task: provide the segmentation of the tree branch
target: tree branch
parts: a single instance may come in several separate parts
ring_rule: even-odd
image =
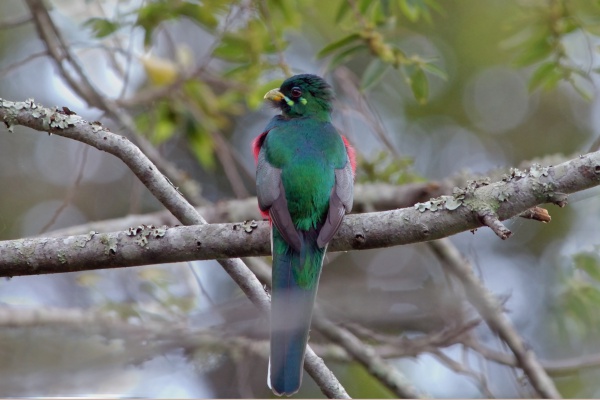
[[[368,372],[381,382],[395,394],[402,398],[422,398],[423,394],[419,393],[416,389],[401,372],[394,368],[381,357],[376,352],[373,347],[368,344],[363,342],[347,330],[339,327],[329,320],[320,315],[313,316],[313,324],[316,329],[329,339],[338,344],[356,360],[366,368]]]
[[[438,239],[483,226],[477,210],[493,209],[500,220],[511,218],[539,204],[553,202],[556,196],[583,190],[600,184],[600,152],[595,152],[552,167],[537,168],[528,173],[513,174],[496,183],[483,185],[472,185],[453,196],[445,196],[413,207],[383,212],[347,216],[330,247],[332,251],[378,248]],[[123,231],[97,235],[83,235],[62,239],[24,239],[0,243],[0,266],[3,276],[64,272],[100,268],[109,268],[203,259],[219,259],[269,254],[269,230],[266,221],[249,224],[218,224],[170,228],[162,234],[152,234],[152,229],[141,227],[132,236]],[[0,117],[10,129],[17,124],[78,140],[115,155],[123,160],[160,201],[185,225],[205,223],[202,217],[170,184],[140,150],[125,138],[108,131],[98,124],[87,122],[75,115],[41,107],[30,101],[17,103],[0,99]],[[266,299],[258,301],[260,284],[255,279],[254,300],[259,304],[267,304]],[[166,252],[165,248],[178,248],[177,252]],[[66,242],[76,247],[65,247]]]
[[[486,289],[476,277],[471,268],[458,251],[448,240],[431,241],[429,245],[444,263],[445,267],[453,273],[463,284],[468,299],[488,325],[501,339],[505,341],[514,354],[520,366],[528,377],[532,385],[542,398],[561,398],[560,394],[532,350],[528,348],[510,321],[503,312],[500,302]]]
[[[450,181],[441,183],[436,182],[412,183],[399,186],[383,183],[367,183],[355,185],[353,212],[358,212],[362,210],[381,211],[413,206],[416,202],[425,201],[433,197],[451,193],[452,186]],[[131,214],[123,217],[98,221],[93,221],[80,225],[63,228],[49,232],[47,236],[68,236],[85,234],[90,231],[105,232],[124,230],[137,225],[173,226],[178,224],[177,219],[166,210],[145,214],[135,215]],[[248,220],[259,220],[263,218],[259,212],[256,196],[243,199],[237,199],[217,202],[217,203],[197,208],[198,212],[210,223],[227,222],[234,222]]]
[[[14,125],[21,125],[80,141],[107,152],[121,159],[164,206],[183,223],[201,228],[206,222],[193,206],[188,203],[183,197],[159,171],[153,163],[132,143],[125,137],[110,132],[97,123],[90,123],[69,111],[44,108],[36,104],[31,100],[16,103],[0,99],[0,118],[11,132]],[[15,249],[25,260],[35,253],[43,257],[40,264],[32,263],[44,270],[46,263],[51,264],[53,259],[64,266],[69,265],[69,260],[73,260],[83,253],[94,254],[86,251],[95,248],[96,254],[102,254],[106,257],[132,261],[131,257],[135,252],[128,254],[127,250],[119,247],[119,235],[138,237],[135,242],[139,248],[149,250],[146,245],[167,234],[160,229],[150,229],[146,228],[139,231],[121,232],[117,236],[88,234],[66,242],[62,241],[63,250],[56,252],[43,254],[46,246],[38,243],[16,243]],[[219,257],[218,261],[250,300],[262,311],[266,313],[270,310],[270,302],[260,283],[255,276],[239,258]],[[313,377],[317,376],[317,383],[327,397],[344,398],[349,397],[341,385],[319,357],[308,358],[307,368]],[[59,239],[49,247],[57,249],[62,246]],[[36,249],[32,254],[28,245],[34,245]],[[96,263],[97,268],[103,268],[100,263]],[[0,254],[4,255],[1,249]]]

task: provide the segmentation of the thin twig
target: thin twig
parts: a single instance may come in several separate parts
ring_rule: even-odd
[[[80,164],[78,170],[78,174],[74,182],[70,187],[65,196],[61,205],[57,208],[49,221],[42,228],[39,233],[40,234],[46,232],[56,221],[62,212],[70,203],[75,195],[84,174],[87,157],[89,146],[83,146],[81,159]]]
[[[29,23],[33,20],[32,19],[31,15],[26,15],[21,17],[15,18],[11,18],[10,20],[0,21],[0,30],[10,29],[22,26]]]
[[[463,284],[468,299],[493,331],[508,345],[518,361],[520,366],[539,395],[545,398],[557,398],[561,397],[553,382],[537,359],[533,351],[528,347],[515,329],[510,321],[503,312],[501,305],[497,300],[476,278],[470,266],[448,239],[428,242],[429,246],[442,261],[445,267],[449,269]]]
[[[463,363],[462,364],[454,360],[441,351],[437,350],[432,352],[432,355],[436,358],[443,364],[455,372],[471,377],[478,385],[481,391],[485,397],[490,398],[495,398],[488,385],[486,377],[482,373],[478,373],[474,371]]]
[[[1,70],[0,71],[0,78],[4,78],[7,75],[13,71],[34,60],[48,55],[48,51],[41,51],[39,52],[33,53],[26,57],[9,65]]]

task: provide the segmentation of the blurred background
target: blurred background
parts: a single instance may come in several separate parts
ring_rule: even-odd
[[[583,0],[394,1],[160,0],[7,0],[0,2],[0,97],[14,102],[32,98],[47,106],[65,106],[90,121],[98,120],[114,132],[128,136],[143,149],[157,149],[153,160],[194,205],[203,206],[254,196],[254,163],[249,145],[276,112],[262,105],[262,96],[292,73],[317,73],[327,78],[337,93],[334,123],[358,149],[357,185],[376,182],[390,186],[432,182],[445,187],[537,162],[550,166],[596,149],[600,130],[600,102],[597,95],[600,4]],[[267,397],[267,323],[215,261],[0,279],[0,396],[230,397]],[[516,329],[541,360],[564,397],[600,397],[600,253],[600,190],[596,188],[570,196],[568,208],[548,207],[553,222],[546,224],[519,218],[506,222],[514,236],[503,242],[487,228],[455,235],[450,240],[472,264],[485,286],[500,298]],[[87,233],[94,222],[163,210],[120,160],[78,142],[16,126],[12,133],[0,126],[0,241],[44,234],[82,224]],[[408,246],[328,255],[321,282],[318,299],[324,314],[366,339],[411,339],[459,328],[477,316],[426,243]],[[385,356],[419,388],[434,397],[535,397],[522,372],[459,340],[407,357]],[[352,397],[397,397],[361,367],[332,351],[325,359]],[[467,332],[470,341],[496,353],[508,353],[502,342],[482,323]],[[307,375],[298,397],[323,397]],[[314,331],[310,342],[325,353],[332,344]],[[255,209],[236,220],[260,218]],[[19,324],[3,322],[16,314],[24,320]],[[368,204],[358,204],[360,211],[372,210]]]

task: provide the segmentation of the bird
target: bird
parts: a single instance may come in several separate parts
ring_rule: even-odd
[[[331,86],[321,77],[311,74],[299,74],[286,79],[279,88],[268,91],[263,98],[282,112],[270,120],[263,132],[251,143],[256,164],[256,186],[258,205],[262,215],[271,221],[272,274],[268,386],[277,395],[292,395],[299,390],[302,380],[303,365],[318,285],[327,246],[339,228],[345,214],[352,210],[355,167],[355,151],[344,136],[339,133],[332,123],[331,117],[334,94]]]

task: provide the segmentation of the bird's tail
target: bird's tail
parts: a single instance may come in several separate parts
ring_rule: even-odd
[[[273,225],[273,244],[272,293],[270,356],[268,384],[276,395],[291,395],[298,391],[302,380],[303,364],[306,346],[308,339],[313,307],[315,300],[325,249],[317,247],[317,231],[299,231],[302,245],[301,252],[293,251]]]

